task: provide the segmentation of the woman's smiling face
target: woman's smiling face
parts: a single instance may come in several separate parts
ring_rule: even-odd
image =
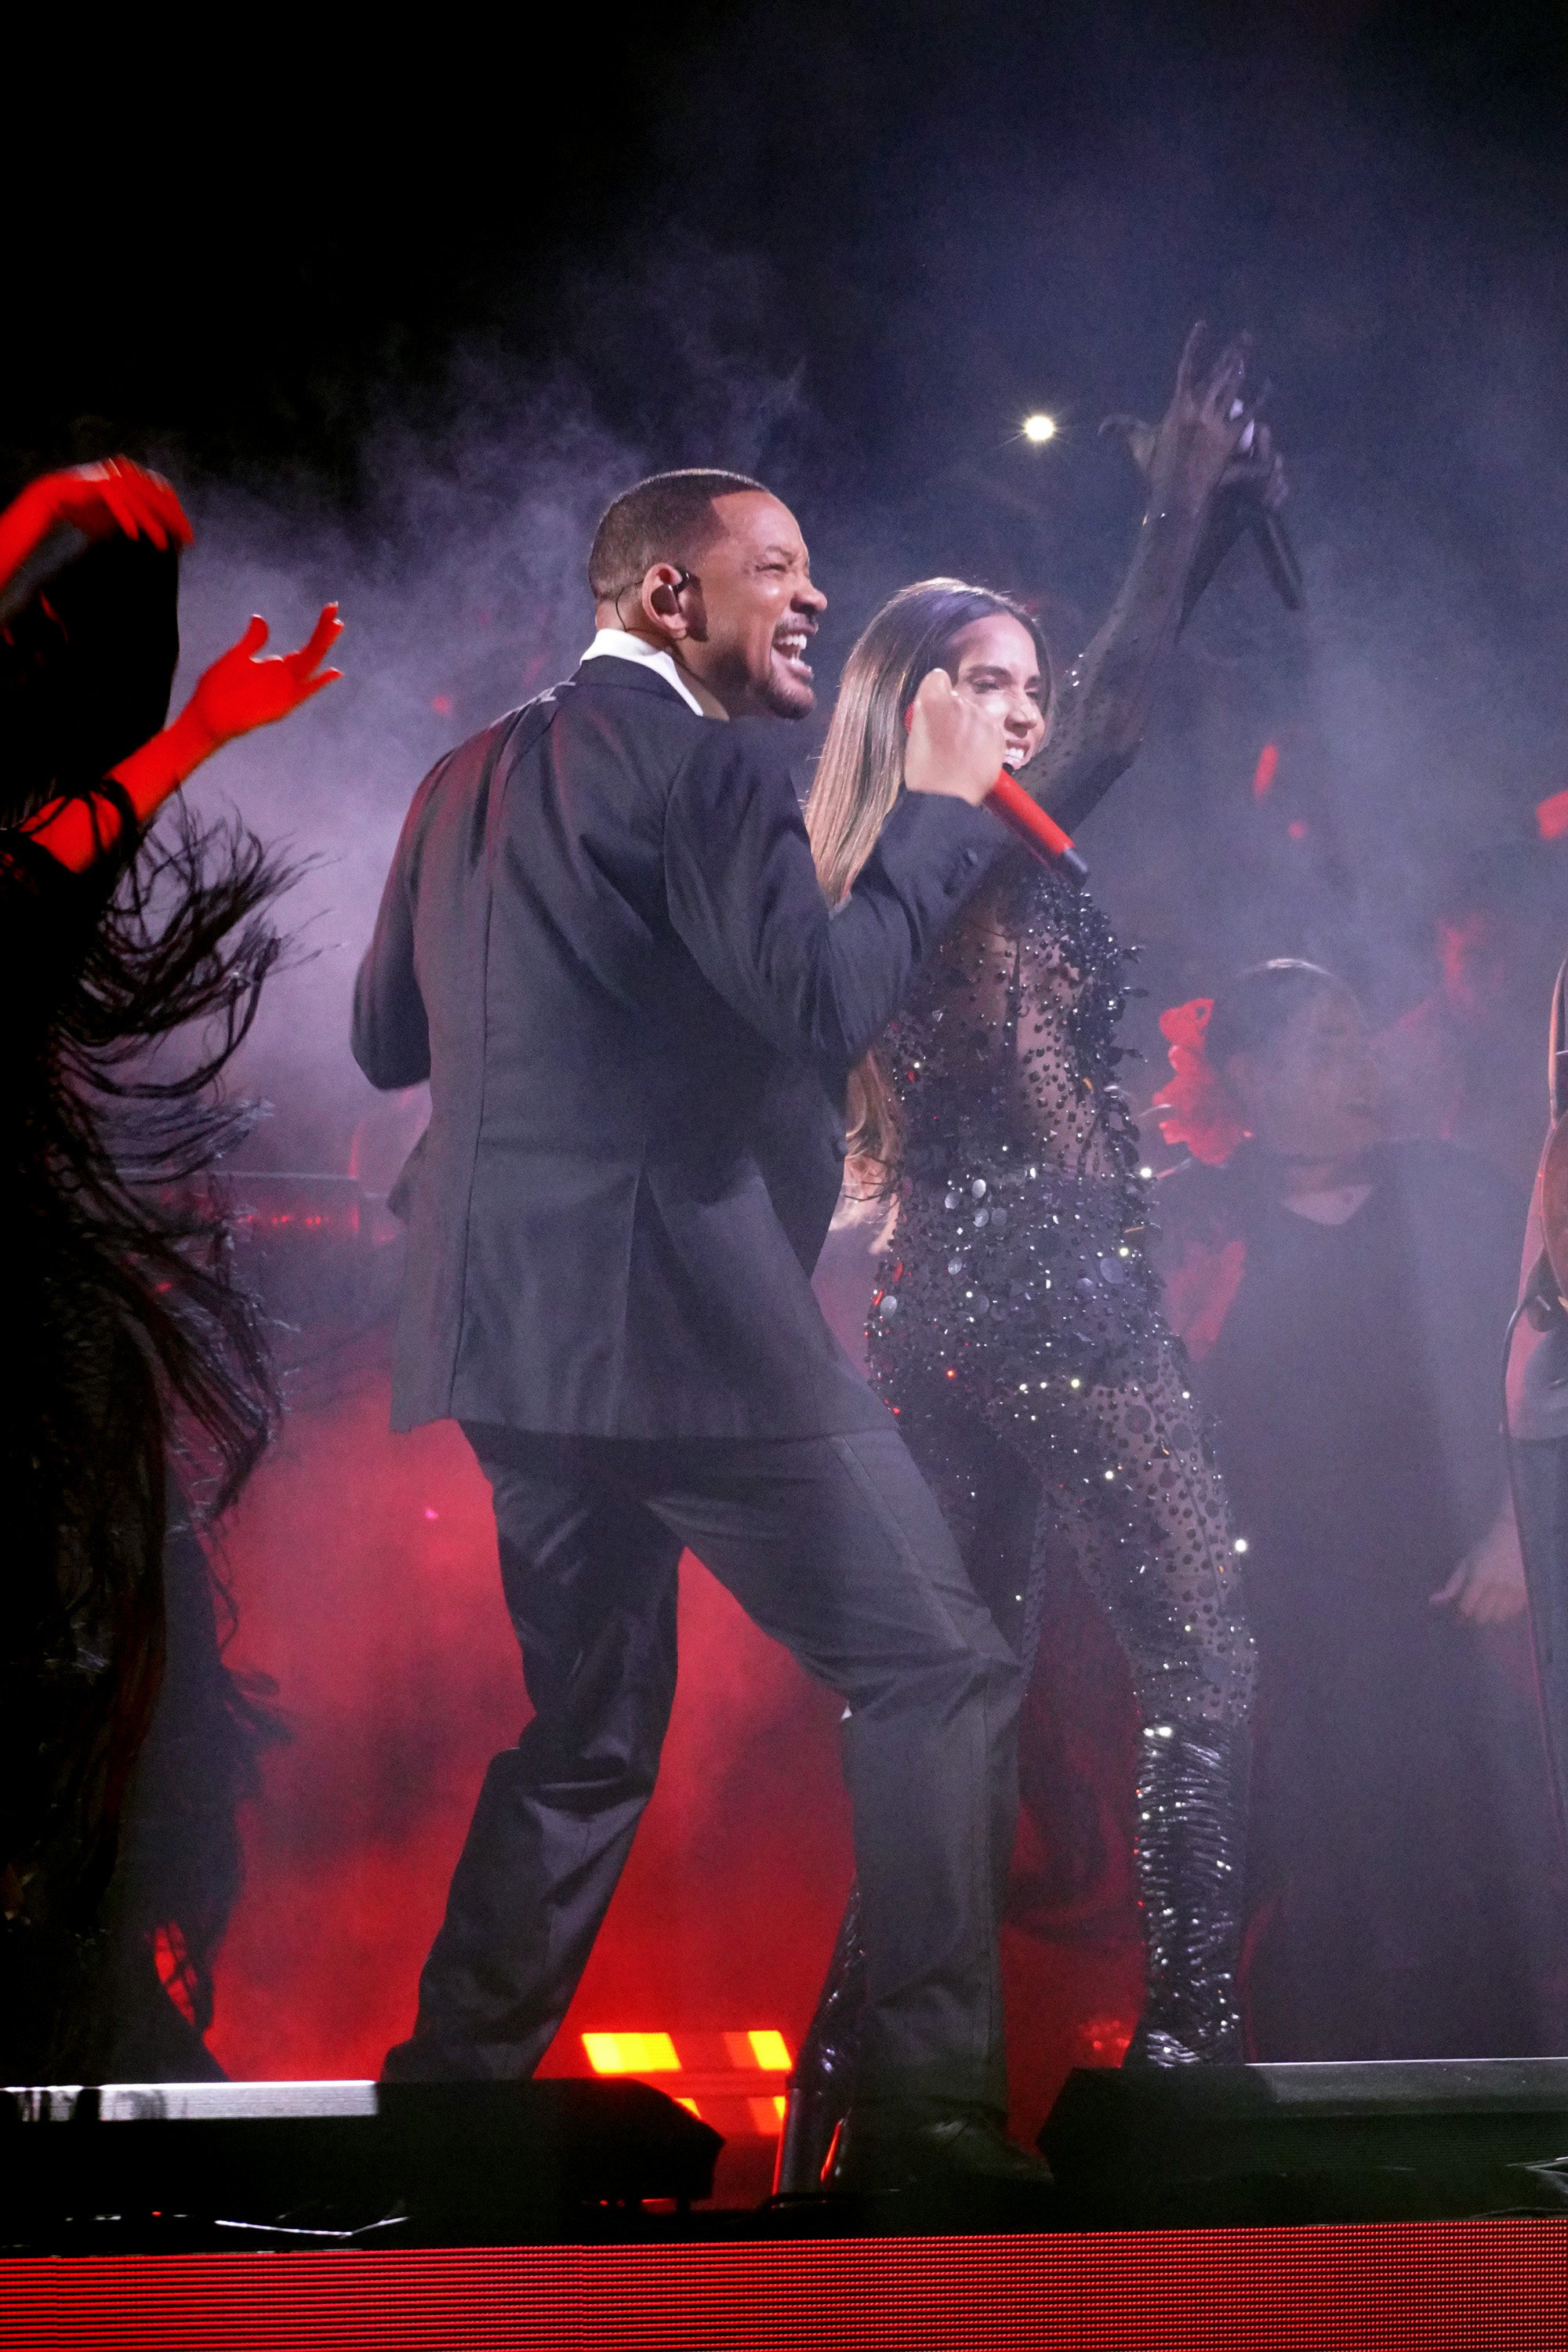
[[[1037,751],[1046,735],[1045,689],[1037,648],[1029,630],[1009,614],[988,614],[965,625],[951,641],[942,665],[953,678],[956,688],[1002,721],[1005,742],[1005,765],[1016,771]]]

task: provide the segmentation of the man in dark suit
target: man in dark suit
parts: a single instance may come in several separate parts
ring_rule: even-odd
[[[422,784],[405,826],[355,994],[354,1055],[378,1087],[431,1081],[434,1116],[402,1182],[410,1252],[395,1361],[394,1426],[458,1417],[493,1486],[504,1585],[535,1713],[518,1745],[491,1761],[423,1979],[415,2033],[387,2056],[389,2079],[518,2077],[532,2071],[564,2015],[653,1785],[674,1688],[677,1561],[688,1544],[759,1622],[847,1701],[843,1759],[853,1803],[869,1985],[856,2107],[840,2147],[839,2185],[874,2189],[927,2176],[1038,2177],[1006,2137],[995,1925],[1014,1830],[1018,1676],[889,1418],[826,1328],[806,1277],[837,1180],[830,1149],[788,1212],[794,1248],[758,1161],[758,1138],[843,1083],[987,864],[1000,833],[976,808],[1000,761],[1000,733],[936,671],[914,704],[903,794],[845,907],[827,912],[776,733],[753,720],[811,709],[807,646],[824,604],[789,510],[744,478],[697,473],[654,478],[611,506],[589,559],[600,632],[574,677],[455,751]]]

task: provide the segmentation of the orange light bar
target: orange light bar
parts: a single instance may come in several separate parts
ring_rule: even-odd
[[[721,2037],[729,2065],[741,2070],[787,2074],[793,2062],[783,2035],[773,2029],[754,2029],[744,2032],[727,2032]]]
[[[585,2032],[580,2037],[592,2069],[598,2075],[646,2075],[676,2073],[687,2074],[692,2095],[720,2097],[742,2094],[747,2077],[754,2084],[757,2075],[784,2076],[793,2064],[789,2046],[781,2032],[771,2028],[723,2032],[682,2032],[679,2051],[669,2032]]]
[[[668,2033],[596,2032],[582,2034],[584,2047],[595,2074],[669,2073],[680,2071],[681,2063]]]

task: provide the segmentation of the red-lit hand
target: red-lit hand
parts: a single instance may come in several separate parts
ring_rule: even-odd
[[[145,536],[161,551],[170,543],[190,544],[194,532],[171,484],[162,477],[121,457],[42,477],[23,495],[35,500],[51,525],[67,523],[97,541],[120,531],[131,538]]]
[[[270,633],[264,618],[254,615],[242,637],[211,666],[198,682],[185,715],[192,719],[213,748],[283,718],[342,674],[337,668],[318,668],[342,632],[336,603],[326,604],[305,646],[287,656],[256,658]]]
[[[342,674],[335,668],[319,670],[320,664],[342,631],[335,603],[325,606],[308,642],[296,653],[258,660],[256,656],[268,635],[267,623],[254,615],[243,636],[205,672],[189,701],[174,721],[110,772],[128,800],[137,826],[143,825],[208,756],[226,741],[285,717]],[[101,798],[52,803],[27,824],[29,836],[72,872],[84,872],[118,839],[121,814],[114,802]]]
[[[119,532],[133,538],[145,536],[159,549],[190,542],[193,532],[172,487],[161,478],[121,458],[44,476],[28,484],[0,515],[0,588],[12,580],[58,524],[70,525],[96,540]]]

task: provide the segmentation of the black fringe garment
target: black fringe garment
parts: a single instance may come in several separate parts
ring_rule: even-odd
[[[72,876],[16,827],[35,793],[10,795],[12,824],[0,832],[0,1308],[11,1402],[0,1421],[0,1496],[7,1521],[0,1633],[0,2051],[10,2081],[92,2077],[94,1989],[105,1965],[104,1906],[128,1789],[158,1694],[164,1651],[163,1559],[171,1466],[184,1492],[176,1516],[210,1519],[230,1504],[268,1440],[278,1402],[253,1303],[234,1278],[223,1200],[209,1171],[247,1125],[247,1113],[224,1101],[217,1081],[248,1028],[280,943],[266,912],[289,876],[239,825],[198,828],[183,806],[141,840],[116,786],[95,787],[121,806],[121,844],[83,877]]]

